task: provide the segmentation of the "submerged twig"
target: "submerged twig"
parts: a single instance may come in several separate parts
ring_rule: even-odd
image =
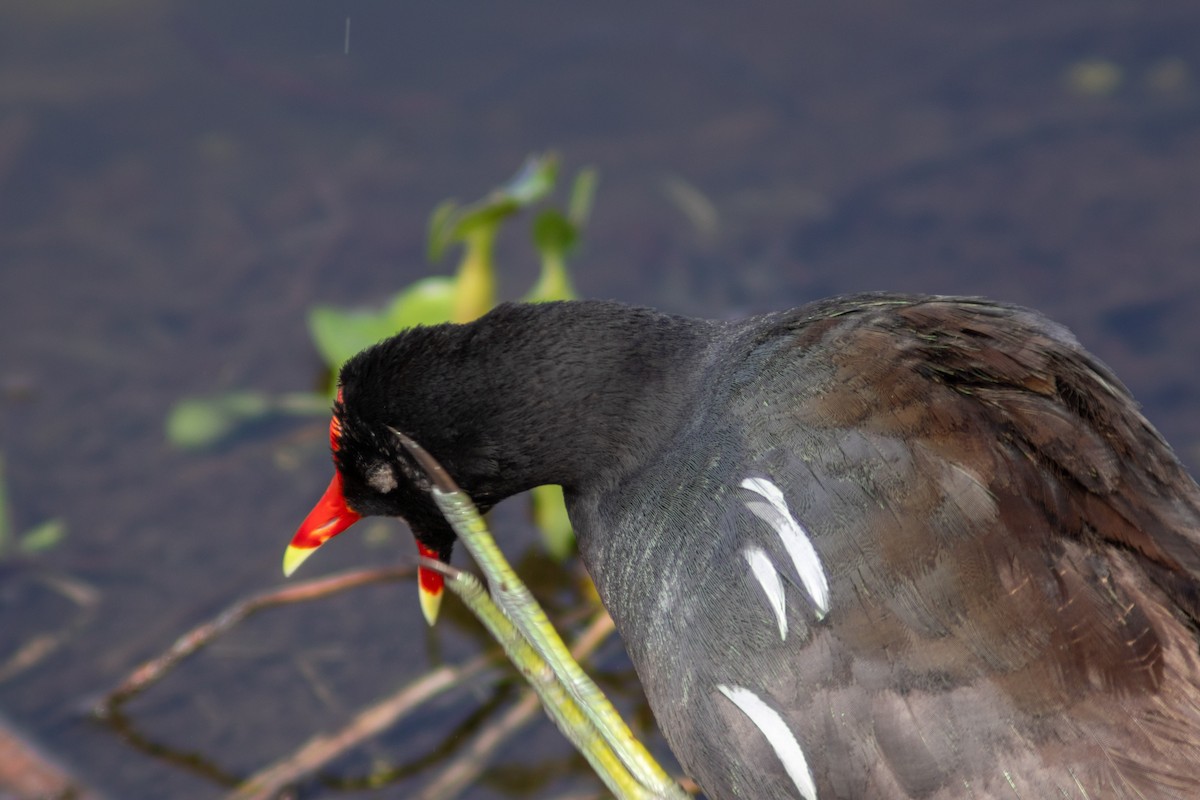
[[[686,796],[636,740],[604,696],[575,661],[593,650],[613,629],[607,614],[592,623],[569,653],[540,608],[500,554],[469,498],[462,493],[437,463],[412,442],[405,440],[434,477],[434,499],[487,574],[499,608],[475,577],[438,562],[421,561],[423,566],[443,573],[447,587],[459,595],[505,649],[528,680],[547,711],[610,788],[621,798],[680,798]],[[479,657],[462,667],[439,667],[391,696],[360,711],[351,722],[332,735],[316,735],[291,754],[242,781],[226,800],[269,800],[370,737],[383,732],[412,709],[499,661],[498,653]],[[165,653],[139,666],[95,707],[96,716],[119,720],[123,704],[160,680],[178,664],[257,611],[274,606],[316,599],[360,585],[412,576],[413,567],[355,571],[266,592],[241,601],[177,639]],[[446,800],[455,796],[480,773],[489,756],[537,713],[538,704],[530,693],[484,730],[421,794],[422,800]]]
[[[427,673],[392,695],[358,713],[351,722],[333,734],[315,736],[291,754],[247,778],[226,800],[270,800],[289,785],[296,783],[367,739],[384,731],[409,711],[440,693],[457,686],[485,669],[499,664],[502,660],[498,651],[475,658],[461,667],[442,666]]]
[[[123,682],[105,696],[93,709],[93,713],[102,718],[110,717],[117,708],[161,679],[182,661],[204,647],[249,616],[265,608],[317,599],[335,593],[367,584],[404,579],[412,576],[414,567],[404,566],[352,571],[267,591],[238,602],[208,622],[203,623],[177,639],[167,651],[137,667]]]

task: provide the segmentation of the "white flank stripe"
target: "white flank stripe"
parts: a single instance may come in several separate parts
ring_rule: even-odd
[[[751,547],[744,550],[743,554],[748,563],[754,575],[764,592],[777,620],[781,640],[786,640],[788,626],[786,617],[784,589],[781,578],[765,552],[761,548]]]
[[[800,578],[817,609],[819,619],[829,612],[830,604],[828,581],[819,556],[805,530],[791,514],[783,494],[775,484],[763,478],[747,478],[739,485],[762,496],[767,502],[748,501],[744,504],[755,515],[770,525],[780,536]]]
[[[814,779],[800,744],[780,715],[753,692],[744,688],[719,685],[718,690],[737,706],[760,730],[782,763],[787,773],[805,800],[818,800]]]

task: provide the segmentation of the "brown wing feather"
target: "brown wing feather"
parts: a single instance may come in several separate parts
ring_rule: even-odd
[[[804,425],[908,442],[915,457],[910,475],[892,485],[876,479],[877,508],[863,521],[859,535],[876,539],[853,564],[859,607],[840,621],[836,636],[854,653],[887,653],[890,680],[913,705],[937,680],[981,692],[996,687],[1014,708],[1012,764],[1033,764],[1011,779],[1037,793],[1037,774],[1050,772],[1048,757],[1088,764],[1069,776],[1100,796],[1200,797],[1200,676],[1196,662],[1200,588],[1200,491],[1112,373],[1083,351],[1064,330],[1029,312],[953,301],[929,301],[906,305],[891,304],[809,325],[800,340],[833,354],[834,369],[820,395],[801,405]],[[931,761],[910,753],[912,741],[885,727],[876,732],[885,763],[893,753],[890,781],[906,786],[901,771]],[[912,697],[897,678],[910,674]],[[930,724],[907,711],[910,725]]]

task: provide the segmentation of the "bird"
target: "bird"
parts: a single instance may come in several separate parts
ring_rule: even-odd
[[[1200,489],[1117,377],[1061,325],[1027,308],[975,298],[869,292],[737,320],[702,320],[603,300],[501,305],[474,322],[411,328],[362,352],[342,368],[330,428],[335,477],[288,547],[286,571],[365,515],[397,516],[408,522],[422,554],[449,561],[455,536],[430,497],[430,482],[397,435],[420,442],[482,510],[542,483],[562,485],[582,561],[615,623],[662,734],[683,767],[711,800],[790,798],[797,800],[1054,798],[1156,800],[1200,797]],[[441,578],[422,569],[421,594],[427,611],[436,606]]]

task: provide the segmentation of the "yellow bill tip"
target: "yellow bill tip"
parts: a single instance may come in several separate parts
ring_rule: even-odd
[[[283,572],[286,577],[290,577],[300,566],[305,561],[314,553],[316,552],[317,548],[301,548],[290,544],[285,551],[283,562]]]
[[[439,612],[444,592],[440,589],[436,592],[428,590],[423,586],[419,586],[419,597],[422,613],[428,625],[432,628],[436,622]]]

